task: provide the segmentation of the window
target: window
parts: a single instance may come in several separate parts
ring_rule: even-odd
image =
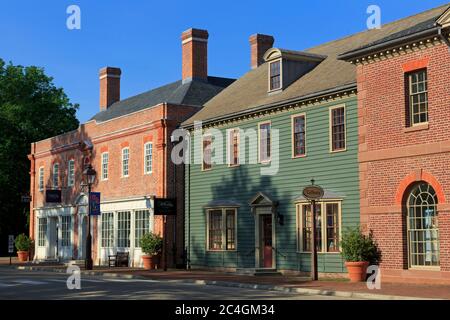
[[[74,160],[69,160],[68,163],[68,186],[73,186],[75,182],[75,165]]]
[[[208,170],[212,169],[212,136],[204,136],[203,139],[203,170]]]
[[[345,110],[345,106],[335,107],[330,109],[330,119],[331,151],[344,151],[346,148],[346,139]]]
[[[427,75],[427,70],[419,70],[421,71],[414,72],[407,75],[408,87],[409,93],[407,99],[409,105],[408,110],[409,115],[408,124],[409,126],[413,126],[422,123],[428,122],[428,108]]]
[[[46,243],[47,224],[47,218],[39,218],[38,221],[38,246],[43,247],[45,247]]]
[[[270,67],[269,84],[269,89],[270,91],[280,89],[281,87],[281,60],[279,60],[270,63]]]
[[[338,252],[339,250],[341,205],[340,202],[323,202],[321,203],[316,203],[316,234],[317,252]],[[312,238],[312,220],[311,205],[307,203],[297,205],[297,224],[298,228],[297,233],[298,245],[298,249],[303,252],[311,252]]]
[[[207,211],[208,241],[208,250],[236,250],[236,238],[235,234],[236,226],[236,209],[224,208],[222,209],[212,209]]]
[[[70,247],[71,245],[71,216],[61,216],[61,246],[64,247]]]
[[[39,170],[39,176],[38,185],[39,191],[43,191],[44,189],[44,167],[40,167]]]
[[[267,123],[263,123],[259,124],[259,161],[262,162],[266,162],[270,161],[271,153],[271,125],[268,121]]]
[[[146,143],[144,146],[144,173],[147,174],[148,174],[152,172],[152,143]]]
[[[129,148],[126,148],[122,149],[122,177],[128,177],[129,173]]]
[[[117,243],[117,247],[122,248],[126,248],[130,247],[130,218],[131,214],[128,210],[123,212],[118,212],[117,215],[118,215],[117,220],[117,230],[118,234]]]
[[[232,129],[230,130],[229,131],[229,136],[228,134],[229,140],[228,147],[229,147],[228,151],[229,159],[229,166],[238,166],[239,164],[239,129]]]
[[[305,115],[304,115],[293,116],[292,121],[293,146],[293,157],[297,157],[304,156],[306,153],[306,130]]]
[[[101,179],[103,180],[107,180],[108,178],[108,170],[109,154],[107,153],[102,153],[102,166]]]
[[[427,183],[421,182],[412,189],[407,200],[407,223],[408,237],[409,263],[411,267],[426,267],[439,266],[440,262],[439,255],[439,232],[438,223],[437,198],[435,190]]]
[[[101,246],[104,248],[109,248],[114,247],[114,221],[113,217],[114,217],[112,212],[105,212],[107,213],[102,213],[101,217],[102,221]]]
[[[150,231],[150,214],[149,210],[140,210],[135,212],[135,247],[141,247],[140,242],[142,236]]]
[[[53,188],[55,188],[55,189],[59,187],[59,164],[57,163],[56,162],[53,166],[53,173],[52,177],[53,181]]]

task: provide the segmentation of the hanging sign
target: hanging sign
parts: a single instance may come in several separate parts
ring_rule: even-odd
[[[303,195],[306,199],[311,200],[317,200],[323,197],[324,193],[324,189],[317,185],[309,185],[311,186],[306,186],[303,190]]]
[[[92,216],[97,216],[101,214],[100,209],[100,201],[101,193],[99,192],[91,192],[89,196],[90,214]]]
[[[162,198],[155,198],[154,201],[154,215],[176,215],[176,199]]]

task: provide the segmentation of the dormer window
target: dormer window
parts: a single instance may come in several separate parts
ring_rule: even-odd
[[[270,65],[270,91],[281,89],[281,60],[276,60],[278,61],[271,62]]]

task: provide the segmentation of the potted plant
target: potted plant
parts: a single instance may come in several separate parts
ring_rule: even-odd
[[[24,262],[28,260],[29,253],[32,243],[31,239],[26,235],[24,234],[20,234],[15,240],[15,244],[17,251],[18,258],[20,262]]]
[[[144,268],[148,270],[157,268],[159,264],[160,257],[163,241],[161,237],[151,232],[150,232],[143,235],[140,241],[140,245],[143,253],[142,257]]]
[[[378,259],[378,251],[371,234],[367,236],[362,233],[358,227],[354,228],[350,228],[343,234],[341,242],[342,254],[345,260],[345,265],[348,271],[349,277],[351,282],[358,282],[366,280],[366,274],[369,263],[375,263]]]

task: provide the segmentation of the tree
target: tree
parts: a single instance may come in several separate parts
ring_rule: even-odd
[[[77,104],[72,104],[62,88],[57,88],[53,82],[53,78],[46,75],[43,68],[39,68],[34,66],[26,67],[6,63],[0,58],[0,188],[0,253],[5,252],[7,235],[12,234],[28,233],[29,205],[21,203],[21,196],[29,192],[30,188],[30,162],[27,157],[30,152],[30,143],[67,132],[76,129],[79,123],[76,117]]]

